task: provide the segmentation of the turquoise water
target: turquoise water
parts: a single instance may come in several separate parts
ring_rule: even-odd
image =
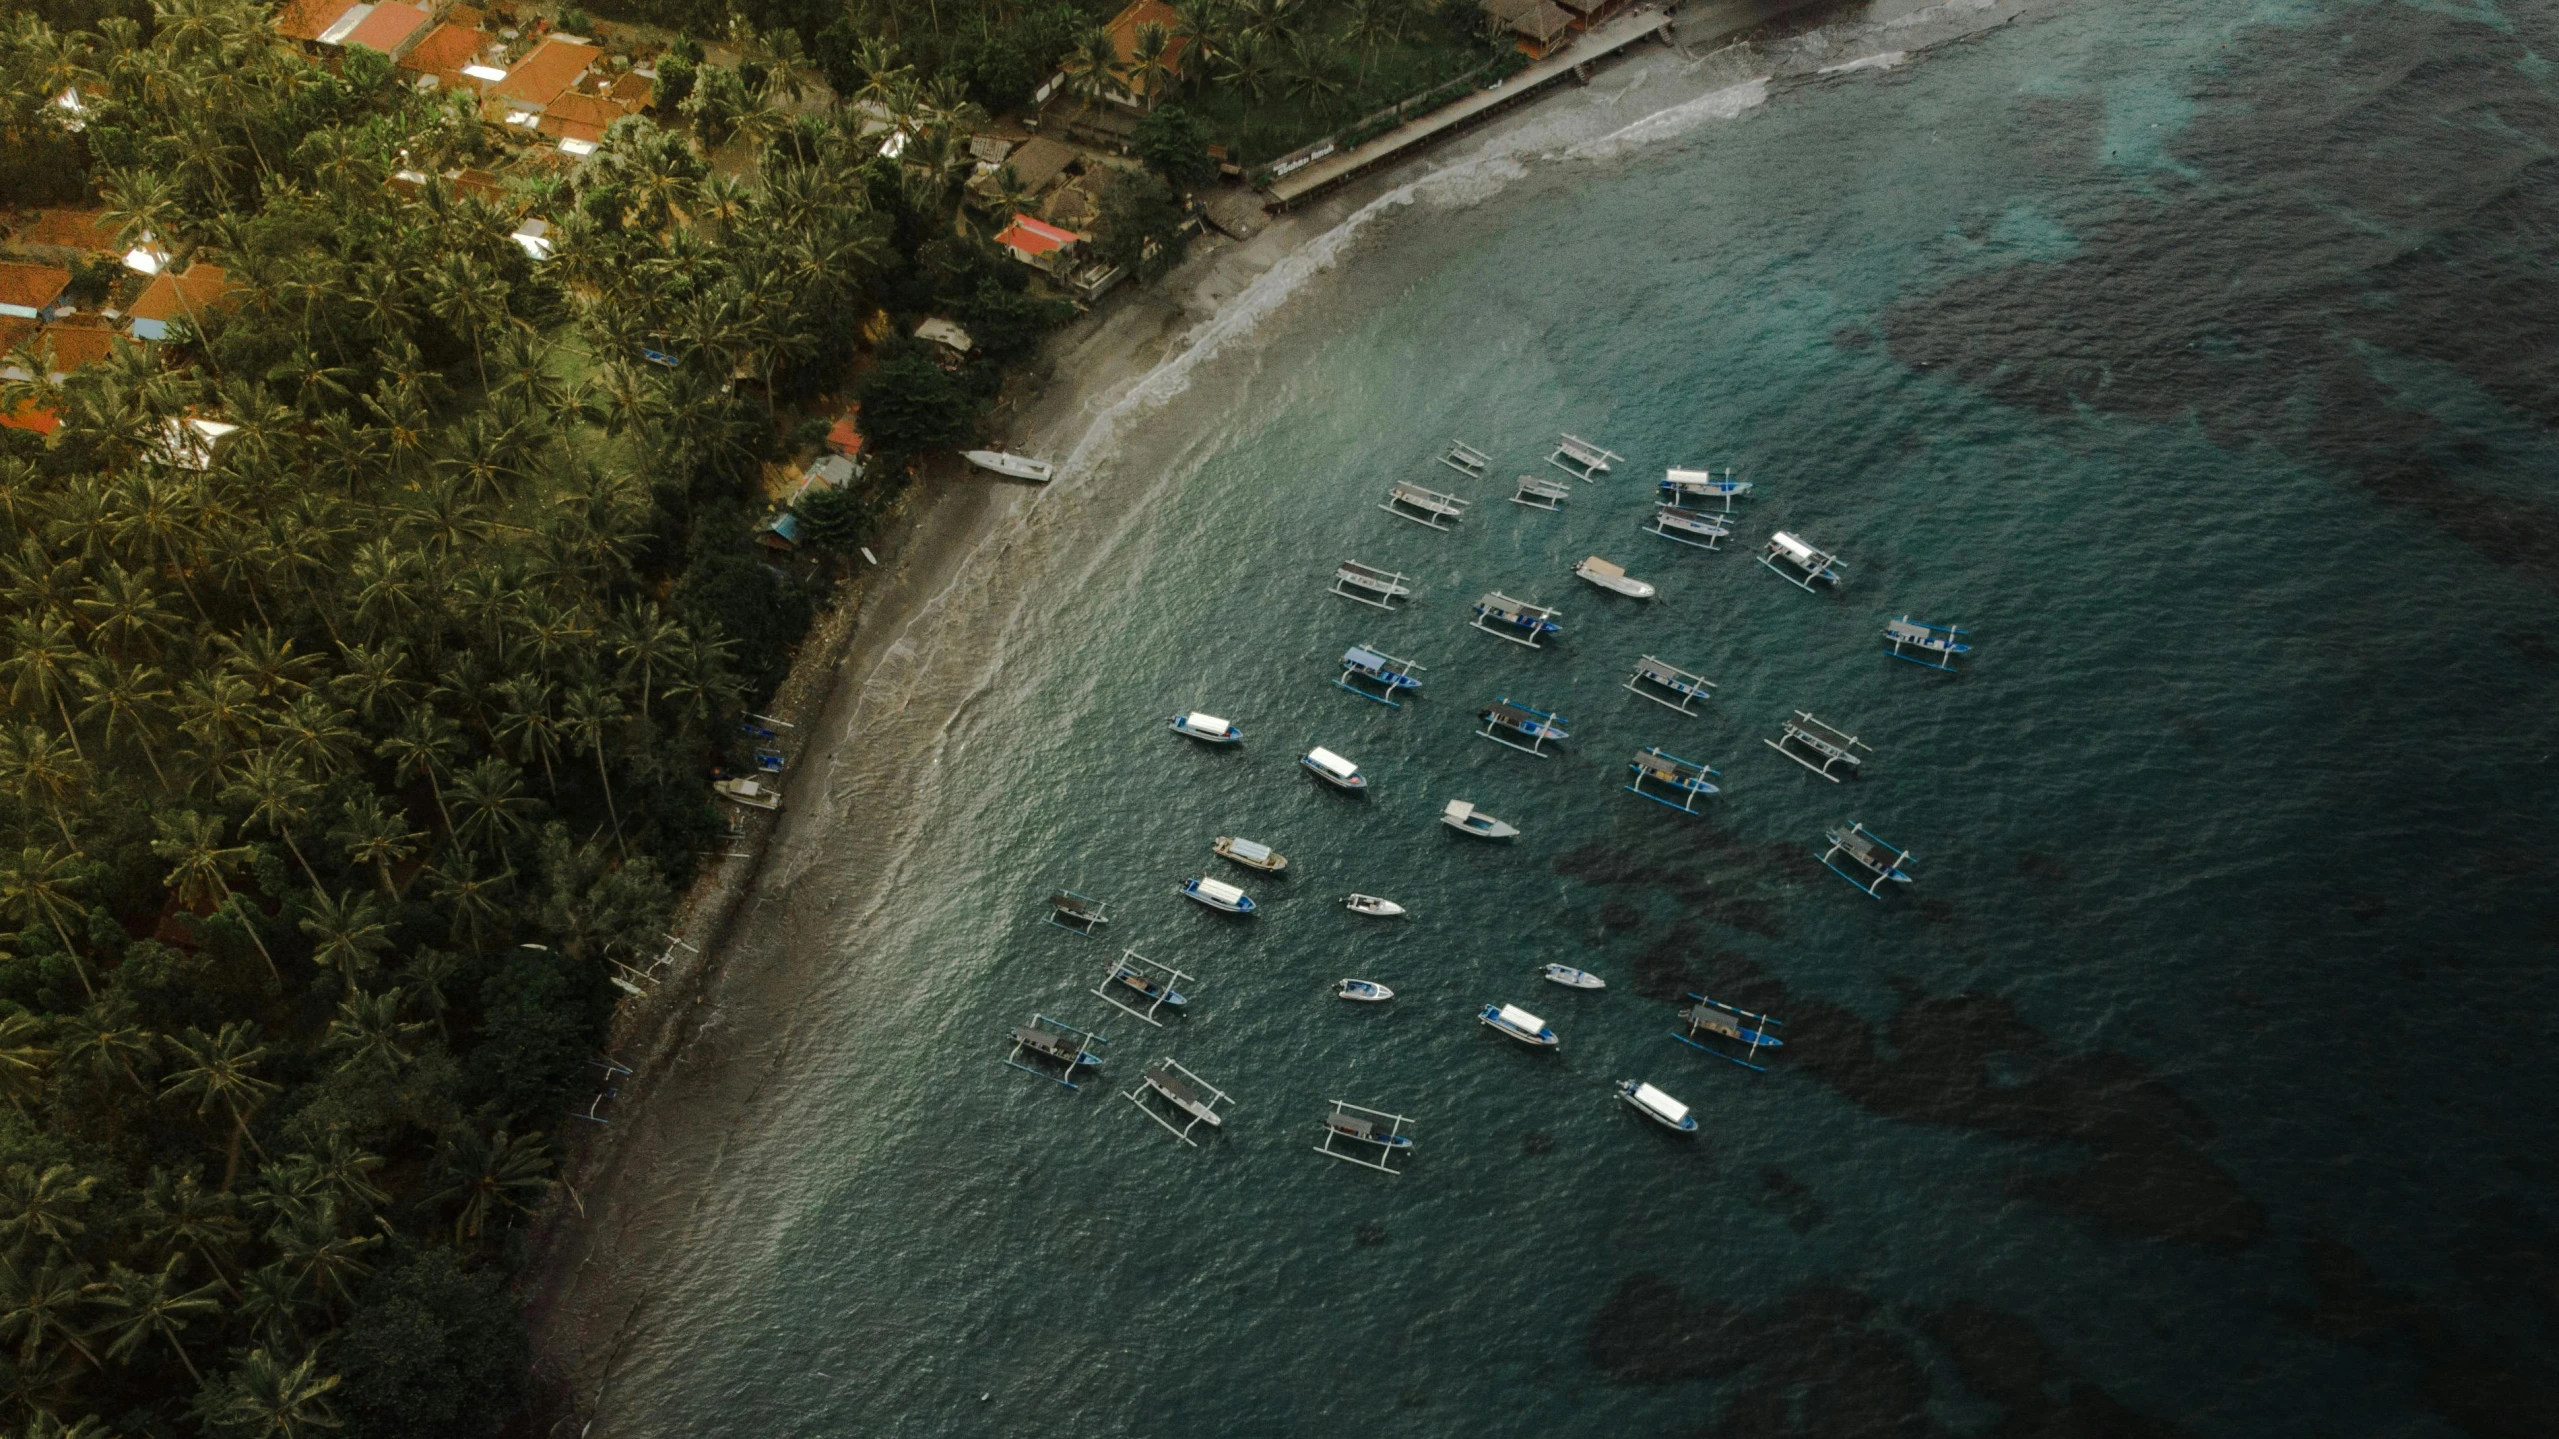
[[[2551,709],[2559,690],[2550,354],[2554,20],[2547,8],[2084,4],[1916,55],[1898,68],[1729,92],[1685,133],[1533,160],[1370,223],[1351,253],[1156,407],[1128,417],[916,639],[904,699],[863,710],[845,762],[926,774],[915,809],[874,820],[839,782],[840,843],[800,858],[764,928],[795,997],[753,1056],[757,1095],[680,1200],[597,1432],[1261,1434],[2516,1434],[2554,1431],[2550,934]],[[1669,464],[1731,466],[1758,486],[1727,552],[1702,554],[1639,532]],[[1674,1043],[1674,1001],[1696,987],[1784,1018],[1788,1046],[1755,1075]],[[1224,1133],[1185,1150],[1117,1095],[1166,1053],[1233,1093]],[[1105,1080],[1074,1094],[999,1064],[1004,1034],[1038,1010],[1109,1035]],[[1331,1097],[1414,1115],[1417,1153],[1394,1179],[1311,1154]],[[1198,976],[1189,1015],[1151,1031],[1088,993],[1123,942]],[[1917,884],[1874,903],[1816,863],[1822,829],[1854,818],[1916,851]],[[1650,743],[1722,768],[1725,791],[1691,819],[1623,793],[1626,754]],[[1628,457],[1556,515],[1503,503],[1566,429]],[[1864,779],[1826,785],[1761,743],[1803,707],[1871,739]],[[1426,699],[1392,711],[1332,688],[1335,655],[1362,640],[1427,664]],[[1545,762],[1473,738],[1473,710],[1500,694],[1564,713],[1575,740]],[[1974,661],[1951,678],[1883,658],[1880,625],[1902,612],[1972,628]],[[1470,602],[1492,587],[1562,606],[1565,636],[1534,652],[1466,628]],[[1681,717],[1618,688],[1648,650],[1719,682],[1706,714]],[[1838,551],[1846,583],[1806,595],[1751,558],[1781,526]],[[1421,602],[1387,616],[1322,592],[1345,556],[1414,574]],[[1477,501],[1455,533],[1430,533],[1374,508],[1396,478]],[[1669,1136],[1610,1098],[1636,1076],[1694,1105],[1704,1132]],[[1107,946],[1038,923],[1058,885],[1115,901]],[[1532,1054],[1473,1022],[1497,1000],[1547,1016],[1561,1052]],[[1432,822],[1458,796],[1523,827],[1512,846],[1474,844]],[[1216,751],[1168,735],[1165,716],[1196,705],[1236,719],[1248,742]],[[1594,552],[1661,586],[1652,605],[1599,593],[1567,572]],[[1173,893],[1198,873],[1244,883],[1264,913],[1231,920]],[[1319,787],[1292,762],[1317,742],[1364,765],[1368,797]],[[1216,834],[1264,839],[1293,860],[1278,880],[1215,859]],[[1496,478],[1472,483],[1430,462],[1451,435],[1491,451]],[[1336,905],[1353,888],[1406,902],[1411,924],[1356,921]],[[1593,968],[1611,988],[1572,994],[1535,976],[1553,959]],[[1834,62],[1893,47],[1891,32],[1837,29]],[[1345,974],[1394,986],[1382,1007],[1331,999]]]

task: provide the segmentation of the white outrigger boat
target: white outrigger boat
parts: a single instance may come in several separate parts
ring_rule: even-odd
[[[1444,531],[1460,519],[1470,503],[1451,494],[1435,491],[1411,482],[1398,482],[1390,488],[1388,500],[1377,508],[1426,527]]]
[[[1490,470],[1491,457],[1483,451],[1461,440],[1452,440],[1448,449],[1439,456],[1439,462],[1473,479],[1483,479]]]
[[[1338,565],[1330,592],[1360,603],[1391,610],[1398,599],[1409,599],[1413,592],[1408,582],[1410,576],[1346,559]]]
[[[1381,897],[1357,893],[1352,893],[1344,899],[1345,908],[1356,914],[1373,917],[1406,917],[1409,913],[1404,906]]]
[[[1676,1132],[1695,1133],[1699,1126],[1688,1106],[1649,1084],[1633,1080],[1619,1082],[1619,1096],[1645,1116]]]
[[[1148,1068],[1141,1077],[1141,1085],[1121,1095],[1186,1145],[1198,1147],[1191,1134],[1203,1124],[1214,1130],[1222,1127],[1222,1115],[1217,1108],[1230,1102],[1226,1092],[1209,1083],[1167,1055]],[[1155,1094],[1178,1115],[1187,1116],[1188,1123],[1177,1124],[1146,1102],[1147,1093]]]
[[[1547,1021],[1511,1004],[1486,1005],[1479,1015],[1480,1023],[1522,1043],[1536,1048],[1553,1049],[1559,1045],[1559,1039]]]
[[[979,468],[1012,478],[1024,479],[1045,484],[1053,479],[1056,467],[1051,463],[997,450],[971,450],[964,453],[964,458]]]
[[[1541,972],[1544,978],[1549,981],[1568,988],[1587,990],[1600,990],[1606,988],[1605,981],[1588,971],[1558,963],[1550,963],[1543,966]]]
[[[1288,859],[1265,845],[1254,841],[1228,836],[1218,836],[1213,847],[1218,855],[1251,868],[1272,873],[1282,872],[1288,867]]]
[[[1609,473],[1613,464],[1625,462],[1623,457],[1567,432],[1561,436],[1548,462],[1585,482],[1593,482],[1600,475]]]
[[[1946,673],[1956,673],[1955,658],[1970,652],[1971,646],[1961,639],[1970,632],[1961,627],[1914,621],[1905,615],[1887,622],[1885,636],[1888,642],[1887,654],[1891,657]],[[1919,651],[1917,656],[1905,652],[1905,648]]]
[[[1442,823],[1465,834],[1484,839],[1506,839],[1515,837],[1521,832],[1514,826],[1478,811],[1470,801],[1452,799],[1447,804],[1441,817]]]
[[[1726,502],[1749,495],[1753,488],[1752,482],[1734,480],[1729,466],[1719,480],[1712,470],[1698,470],[1673,467],[1667,470],[1659,488],[1661,492],[1677,503],[1693,499],[1720,499]]]
[[[1180,887],[1180,892],[1208,907],[1230,913],[1249,915],[1257,911],[1256,903],[1241,888],[1212,878],[1198,877],[1185,881]]]
[[[1657,504],[1655,517],[1645,532],[1691,546],[1713,550],[1720,549],[1720,541],[1733,533],[1724,516],[1668,503]]]
[[[1816,580],[1838,584],[1840,564],[1834,554],[1817,548],[1800,537],[1782,530],[1773,534],[1760,556],[1761,564],[1810,593]]]
[[[1580,562],[1573,571],[1576,576],[1600,588],[1636,599],[1653,599],[1658,592],[1652,583],[1630,578],[1624,568],[1599,556],[1593,555]]]
[[[1394,992],[1386,986],[1375,982],[1351,978],[1344,978],[1338,981],[1336,992],[1337,998],[1355,1002],[1383,1002],[1394,998]]]
[[[1354,791],[1364,791],[1368,782],[1355,763],[1321,746],[1317,746],[1301,757],[1299,763],[1320,779],[1338,788]]]
[[[1238,743],[1241,739],[1240,729],[1226,719],[1205,712],[1194,711],[1172,716],[1169,727],[1176,732],[1206,743],[1225,745]]]

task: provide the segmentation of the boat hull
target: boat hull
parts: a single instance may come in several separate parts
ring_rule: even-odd
[[[1229,745],[1241,742],[1240,730],[1231,727],[1223,734],[1214,734],[1188,726],[1183,717],[1177,717],[1170,722],[1168,727],[1175,732],[1203,743],[1219,745]]]
[[[1370,982],[1345,979],[1337,985],[1336,997],[1350,1002],[1372,1003],[1388,1001],[1394,998],[1394,991],[1387,987]]]
[[[1598,990],[1606,988],[1605,981],[1585,971],[1567,966],[1547,966],[1541,973],[1549,981],[1563,987],[1584,990]]]

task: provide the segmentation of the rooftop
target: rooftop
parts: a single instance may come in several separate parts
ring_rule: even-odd
[[[17,263],[0,263],[0,304],[38,310],[49,307],[69,285],[71,277],[68,269],[52,265]]]
[[[1028,254],[1044,254],[1056,252],[1079,242],[1082,237],[1072,232],[1049,225],[1029,215],[1017,213],[1004,231],[995,238],[997,244]]]
[[[491,96],[534,106],[546,106],[572,86],[585,71],[603,57],[604,51],[589,43],[554,36],[547,39],[510,69],[506,79],[491,86]]]
[[[1135,0],[1110,21],[1107,27],[1122,66],[1131,65],[1135,59],[1138,31],[1147,24],[1162,26],[1170,39],[1159,61],[1168,68],[1177,67],[1188,42],[1178,34],[1183,18],[1166,0]],[[1123,81],[1131,94],[1143,96],[1165,81],[1124,73]]]
[[[287,0],[276,16],[275,29],[286,38],[303,41],[315,41],[353,6],[354,0]]]
[[[461,78],[461,67],[474,62],[491,39],[483,31],[449,22],[436,26],[400,63],[401,69],[436,77],[440,83],[452,84]]]
[[[228,288],[226,272],[218,267],[197,262],[182,275],[163,272],[156,277],[130,309],[129,317],[136,320],[163,321],[183,317],[191,318],[219,304]]]
[[[104,221],[103,212],[60,209],[47,209],[39,212],[38,218],[19,231],[14,238],[21,245],[113,252],[121,248],[116,244],[117,226]]]
[[[357,26],[342,38],[340,44],[361,45],[387,55],[397,54],[430,23],[431,16],[423,9],[389,0],[389,3],[376,4]]]

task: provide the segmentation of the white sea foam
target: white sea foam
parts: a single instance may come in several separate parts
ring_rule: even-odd
[[[1908,58],[1906,51],[1894,50],[1864,56],[1847,62],[1822,67],[1815,72],[1820,75],[1838,75],[1873,70],[1888,70],[1898,67]]]

